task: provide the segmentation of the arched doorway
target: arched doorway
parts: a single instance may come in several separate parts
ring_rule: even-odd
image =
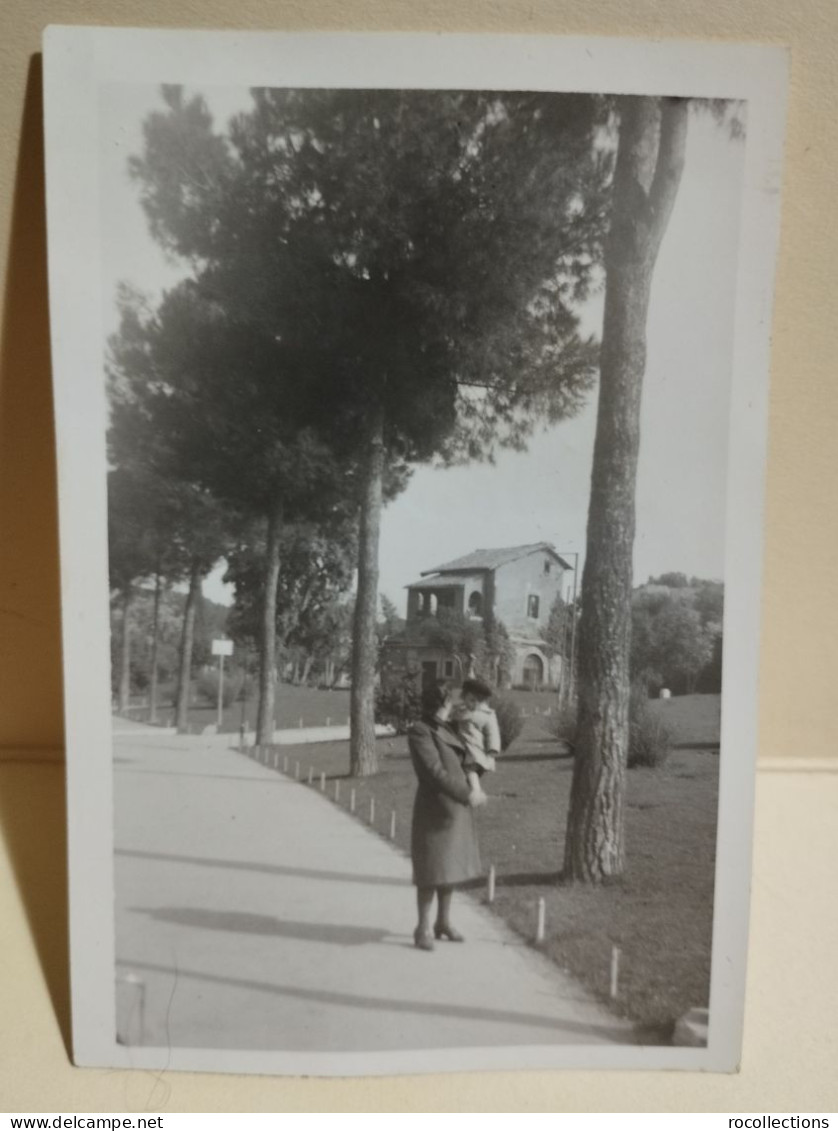
[[[470,616],[475,617],[482,617],[482,594],[478,591],[473,591],[470,595],[468,601],[468,611]]]
[[[527,656],[524,661],[523,668],[523,682],[528,688],[535,689],[541,687],[544,677],[544,665],[543,661],[539,655],[533,653]]]

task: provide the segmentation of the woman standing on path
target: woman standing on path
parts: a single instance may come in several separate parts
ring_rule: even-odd
[[[409,748],[418,783],[413,812],[411,847],[414,883],[417,889],[418,924],[414,934],[415,945],[422,950],[433,950],[430,916],[435,893],[437,897],[437,915],[432,935],[458,942],[464,938],[450,923],[450,909],[454,885],[479,875],[481,868],[473,809],[485,802],[485,798],[470,789],[463,766],[466,751],[462,741],[447,722],[453,703],[452,692],[446,683],[435,683],[424,690],[422,698],[423,717],[408,733]]]

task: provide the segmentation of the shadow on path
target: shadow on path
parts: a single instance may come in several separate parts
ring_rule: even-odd
[[[178,967],[177,970],[158,964],[121,962],[117,964],[134,972],[144,971],[176,978],[191,978],[209,983],[330,1005],[337,1005],[352,1008],[414,1014],[419,1016],[442,1017],[494,1024],[519,1025],[542,1028],[554,1033],[576,1034],[581,1037],[608,1039],[617,1044],[636,1044],[632,1030],[625,1027],[592,1024],[534,1014],[472,1006],[356,995],[337,991],[311,989],[246,979],[233,979]]]
[[[164,863],[178,863],[220,869],[226,869],[280,876],[286,876],[325,881],[404,887],[412,886],[409,880],[393,877],[348,873],[262,863],[149,852],[116,848],[115,855],[119,857],[149,860]]]
[[[143,914],[157,921],[204,929],[226,931],[348,946],[378,943],[391,936],[390,932],[379,929],[360,927],[349,925],[286,921],[270,916],[238,911],[230,912],[184,907],[140,908],[130,908],[133,913]]]

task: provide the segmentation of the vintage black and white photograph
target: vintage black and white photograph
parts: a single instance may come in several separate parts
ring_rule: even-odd
[[[609,44],[600,61],[579,41],[507,42],[455,37],[440,54],[431,37],[254,36],[225,53],[224,35],[55,29],[47,53],[51,265],[64,565],[76,1035],[81,1062],[326,1074],[540,1066],[736,1067],[744,987],[759,601],[759,526],[773,248],[784,70],[771,51],[652,46]],[[75,93],[90,115],[82,128],[61,103]]]

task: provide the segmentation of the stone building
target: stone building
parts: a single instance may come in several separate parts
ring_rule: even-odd
[[[550,656],[543,637],[555,598],[563,593],[565,573],[573,568],[546,541],[522,546],[478,550],[423,572],[418,580],[408,586],[406,630],[384,642],[382,658],[382,673],[391,678],[411,671],[425,684],[435,679],[450,678],[459,683],[465,675],[461,659],[444,649],[418,642],[415,627],[445,609],[480,624],[488,614],[506,626],[514,654],[511,684],[536,689],[558,687],[562,663],[558,656]]]

